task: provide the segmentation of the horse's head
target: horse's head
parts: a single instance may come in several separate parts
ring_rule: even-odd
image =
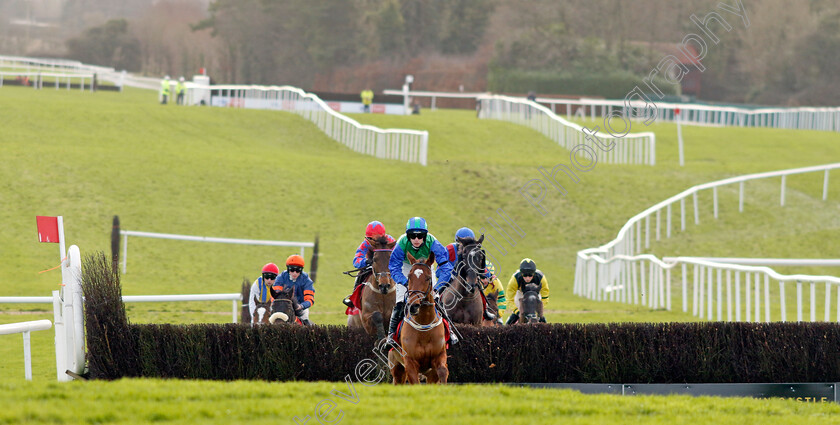
[[[540,289],[539,285],[532,283],[527,283],[523,289],[523,296],[520,302],[522,323],[539,323],[542,312],[542,301],[540,295]]]
[[[374,285],[382,294],[386,294],[393,290],[395,283],[391,278],[389,267],[390,256],[397,241],[389,242],[387,236],[368,237],[367,240],[373,249],[368,255],[368,262],[372,265],[373,271]]]
[[[276,291],[273,286],[269,289],[274,300],[271,304],[271,314],[268,321],[273,324],[279,322],[289,323],[295,321],[295,308],[298,304],[294,293],[294,285],[288,285]]]
[[[269,320],[271,305],[271,301],[267,300],[263,302],[256,296],[254,296],[254,302],[256,306],[252,320],[252,324],[266,324],[270,323]]]
[[[459,260],[456,266],[456,273],[467,292],[471,293],[478,288],[478,277],[484,274],[486,263],[486,257],[481,245],[484,239],[483,233],[478,240],[470,237],[457,239],[459,243],[458,254]]]
[[[432,272],[431,265],[434,261],[433,257],[419,260],[415,259],[409,252],[407,256],[412,265],[407,275],[408,279],[407,288],[408,286],[408,303],[411,305],[409,311],[412,315],[417,313],[419,307],[433,305],[433,293]]]

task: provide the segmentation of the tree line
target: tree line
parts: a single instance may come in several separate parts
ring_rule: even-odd
[[[618,0],[340,0],[214,0],[205,9],[200,2],[168,0],[153,2],[136,0],[145,7],[120,6],[135,11],[130,18],[91,26],[66,42],[69,58],[151,74],[193,74],[203,66],[217,83],[288,84],[311,90],[358,91],[366,87],[378,90],[400,87],[405,74],[415,74],[416,89],[484,91],[494,89],[512,76],[533,75],[563,84],[544,84],[539,93],[575,94],[576,81],[622,80],[645,77],[663,56],[661,45],[679,43],[686,34],[699,31],[690,16],[704,17],[722,2],[715,0],[640,0],[625,2]],[[721,42],[710,47],[704,62],[700,99],[744,103],[795,105],[802,104],[836,104],[840,90],[840,5],[831,0],[741,0],[751,26],[717,31]],[[88,6],[104,1],[116,9],[114,1],[86,0]],[[724,0],[735,8],[739,0]],[[68,0],[76,5],[83,0]]]

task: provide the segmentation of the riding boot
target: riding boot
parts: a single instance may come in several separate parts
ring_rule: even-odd
[[[359,285],[363,283],[363,279],[362,279],[364,272],[360,272],[357,276],[354,283],[354,288],[353,292],[342,300],[343,304],[350,308],[354,308],[355,307],[350,298],[355,290]]]
[[[519,319],[519,313],[517,312],[511,314],[506,323],[506,325],[512,325],[516,323]]]
[[[444,319],[449,322],[451,327],[452,322],[447,313],[444,307],[440,304],[435,304],[435,306],[438,311]],[[455,332],[450,332],[450,345],[455,345],[459,343],[459,339]]]
[[[396,303],[392,312],[390,321],[388,334],[386,342],[388,344],[392,344],[397,345],[397,344],[394,338],[397,328],[401,320],[403,319],[405,311],[405,301]]]
[[[491,311],[489,307],[487,307],[487,303],[485,294],[482,291],[480,294],[483,300],[484,309],[483,312],[483,317],[485,320],[492,321],[496,319],[496,315]]]

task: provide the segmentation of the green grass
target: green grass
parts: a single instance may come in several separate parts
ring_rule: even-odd
[[[320,233],[322,250],[313,320],[334,325],[345,321],[340,300],[351,288],[351,280],[340,273],[347,268],[367,222],[378,218],[397,236],[408,217],[420,215],[428,219],[433,233],[446,244],[461,225],[487,231],[499,245],[486,244],[502,276],[509,276],[523,257],[532,257],[549,278],[552,294],[547,316],[550,322],[675,321],[698,320],[674,307],[674,312],[624,304],[591,301],[571,295],[575,252],[609,242],[630,216],[695,184],[743,174],[827,163],[840,158],[840,137],[837,133],[764,129],[684,127],[687,166],[678,167],[674,124],[634,125],[633,131],[651,130],[657,133],[657,166],[597,165],[562,197],[549,186],[543,204],[549,213],[541,216],[518,192],[529,180],[541,178],[538,168],[568,163],[568,152],[532,130],[514,124],[476,119],[473,111],[425,111],[419,116],[353,115],[361,122],[382,126],[429,130],[429,167],[358,155],[323,135],[310,123],[290,113],[216,108],[194,108],[158,105],[156,92],[133,90],[94,93],[7,87],[0,89],[0,110],[4,118],[0,141],[0,206],[0,296],[45,296],[59,287],[58,271],[37,273],[59,264],[57,245],[36,243],[35,215],[64,215],[67,243],[79,245],[83,254],[110,250],[111,217],[120,215],[122,229],[235,238],[311,241]],[[785,256],[830,258],[838,252],[838,204],[840,184],[833,178],[828,202],[821,202],[821,175],[788,178],[788,207],[778,208],[778,181],[748,183],[746,213],[737,214],[737,193],[722,191],[720,220],[712,221],[710,200],[699,224],[651,246],[656,255]],[[243,277],[253,280],[266,261],[281,262],[296,249],[289,249],[130,238],[128,272],[123,278],[123,294],[237,293]],[[174,323],[229,322],[232,308],[229,302],[202,303],[149,303],[128,305],[129,319],[135,323],[166,322]],[[33,362],[36,381],[55,379],[53,330],[33,333]],[[0,380],[22,377],[21,335],[0,336]],[[0,305],[0,324],[51,317],[51,305]],[[526,234],[519,238],[496,214],[501,207]],[[514,239],[513,247],[488,224],[488,217],[500,222]]]
[[[298,418],[297,423],[318,423],[315,410],[319,402],[324,422],[331,420],[347,424],[381,424],[406,423],[415,421],[470,424],[499,423],[513,424],[556,423],[584,424],[633,422],[643,424],[705,423],[712,417],[717,424],[763,424],[838,423],[839,406],[833,403],[817,404],[798,403],[791,400],[668,396],[583,395],[571,390],[536,389],[473,385],[445,386],[394,387],[384,384],[366,387],[354,382],[352,389],[346,383],[302,383],[291,385],[285,383],[136,380],[121,380],[113,382],[95,382],[35,385],[16,382],[0,384],[0,398],[9,403],[0,413],[0,423],[151,423],[292,423]],[[471,404],[463,400],[477,400]]]

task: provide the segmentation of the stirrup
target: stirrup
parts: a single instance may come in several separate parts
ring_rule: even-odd
[[[389,333],[387,337],[386,338],[385,344],[387,345],[391,345],[396,346],[399,344],[395,341],[394,336],[395,338],[395,333]]]
[[[484,319],[489,320],[487,321],[492,321],[496,319],[496,315],[494,314],[489,310],[484,310],[483,315]]]
[[[449,340],[450,345],[455,345],[459,343],[459,339],[456,334],[455,332],[451,332],[450,335],[450,342]]]
[[[355,307],[350,299],[350,297],[345,297],[342,302],[343,302],[343,304],[350,308],[354,308]]]

